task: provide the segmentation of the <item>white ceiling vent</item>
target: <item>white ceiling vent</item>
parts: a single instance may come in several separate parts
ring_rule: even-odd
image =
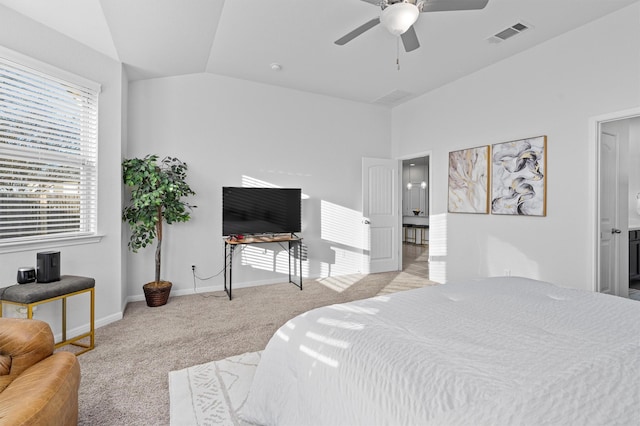
[[[410,99],[409,98],[414,95],[411,93],[396,89],[385,95],[377,99],[372,102],[374,104],[389,106],[394,106],[400,104],[402,101]]]
[[[506,40],[525,31],[532,26],[519,22],[495,34],[487,39],[490,43],[498,43]]]

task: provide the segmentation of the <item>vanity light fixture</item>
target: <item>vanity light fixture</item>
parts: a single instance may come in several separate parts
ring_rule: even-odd
[[[407,189],[410,190],[411,190],[412,186],[412,175],[411,171],[412,169],[415,165],[416,164],[412,163],[410,164],[409,164],[411,168],[409,170],[409,181],[407,184]]]

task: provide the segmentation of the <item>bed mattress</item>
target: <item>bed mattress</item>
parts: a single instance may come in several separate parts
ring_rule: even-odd
[[[601,294],[564,288],[544,282],[519,277],[501,277],[446,284],[315,309],[290,320],[275,333],[264,351],[240,417],[251,423],[266,425],[538,425],[544,424],[579,425],[640,424],[640,302]]]

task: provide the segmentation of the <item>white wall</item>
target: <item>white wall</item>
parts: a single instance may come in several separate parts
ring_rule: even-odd
[[[120,258],[120,267],[119,271],[120,277],[121,308],[120,312],[124,312],[128,298],[127,289],[127,252],[124,247],[129,236],[127,227],[121,221],[120,234],[121,245],[119,254]],[[126,67],[122,66],[122,78],[121,129],[121,159],[124,158],[128,148],[128,97],[129,85]],[[122,209],[126,202],[124,185],[120,185],[120,200],[119,208]]]
[[[431,252],[444,280],[498,274],[508,269],[515,273],[586,289],[589,264],[587,232],[587,125],[590,117],[640,105],[640,24],[640,8],[637,4],[394,109],[392,114],[381,108],[211,75],[193,75],[128,83],[120,64],[0,5],[0,45],[103,84],[100,96],[99,230],[105,237],[97,244],[62,247],[62,273],[96,277],[96,316],[98,325],[120,318],[128,295],[140,298],[142,284],[153,279],[153,250],[129,255],[121,222],[122,189],[120,170],[121,157],[153,153],[178,156],[190,164],[190,181],[198,194],[193,200],[198,206],[191,222],[167,228],[163,275],[174,282],[176,294],[192,292],[191,264],[197,264],[199,276],[211,276],[223,270],[220,192],[222,185],[243,185],[243,176],[279,186],[301,187],[309,198],[303,201],[303,235],[310,252],[305,267],[305,278],[356,272],[360,268],[361,248],[353,244],[361,229],[361,156],[406,158],[416,153],[432,152]],[[538,218],[446,214],[447,153],[457,149],[540,135],[549,135],[548,184],[548,217]],[[283,281],[286,258],[268,251],[256,250],[251,258],[275,264],[277,273],[245,265],[235,271],[238,285]],[[0,286],[13,285],[18,266],[35,265],[36,249],[0,255]],[[70,305],[70,327],[85,326],[83,306]],[[59,307],[43,305],[40,315],[51,318],[55,332]],[[221,289],[222,275],[197,285],[211,289]]]
[[[308,259],[303,266],[305,278],[358,272],[361,265],[361,248],[352,243],[361,230],[361,160],[363,156],[390,158],[390,113],[387,109],[209,74],[195,75],[131,82],[129,94],[129,157],[153,153],[178,157],[189,165],[188,181],[197,194],[189,200],[197,206],[189,222],[175,224],[165,228],[162,277],[174,283],[172,295],[193,292],[191,265],[195,263],[199,276],[206,277],[220,273],[224,266],[221,215],[221,187],[226,186],[242,186],[247,179],[281,187],[300,187],[307,198],[303,200],[303,237],[308,249]],[[278,246],[249,247],[234,259],[234,287],[286,280],[287,256]],[[140,299],[142,285],[154,279],[153,247],[128,256],[128,294]],[[197,283],[200,289],[220,290],[224,279],[221,274],[210,280]]]
[[[99,98],[99,232],[104,235],[100,243],[60,247],[61,255],[61,274],[93,277],[96,281],[96,323],[100,325],[120,318],[123,296],[121,285],[121,249],[122,245],[120,215],[120,171],[122,127],[121,107],[123,100],[122,65],[5,7],[0,6],[0,45],[101,84],[102,88]],[[37,252],[43,248],[34,247],[28,250],[0,255],[0,288],[15,284],[17,268],[21,266],[35,266]],[[72,331],[78,327],[88,329],[88,296],[83,300],[73,300],[86,297],[82,295],[69,299],[68,329]],[[55,333],[60,333],[60,302],[42,305],[35,317],[49,320]]]
[[[513,274],[551,281],[566,286],[591,290],[590,272],[592,260],[588,251],[590,229],[588,205],[588,143],[589,119],[596,116],[640,106],[640,3],[631,6],[441,88],[394,109],[392,121],[393,151],[395,156],[405,158],[415,152],[432,151],[432,208],[430,217],[432,268],[442,281],[501,274],[507,269]],[[447,177],[448,151],[509,141],[540,135],[548,135],[547,184],[547,218],[458,214],[447,214]]]

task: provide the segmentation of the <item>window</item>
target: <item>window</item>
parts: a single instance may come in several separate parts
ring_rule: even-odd
[[[42,64],[35,64],[33,60],[26,66],[5,58],[0,51],[0,245],[95,235],[97,231],[97,114],[99,86]]]

